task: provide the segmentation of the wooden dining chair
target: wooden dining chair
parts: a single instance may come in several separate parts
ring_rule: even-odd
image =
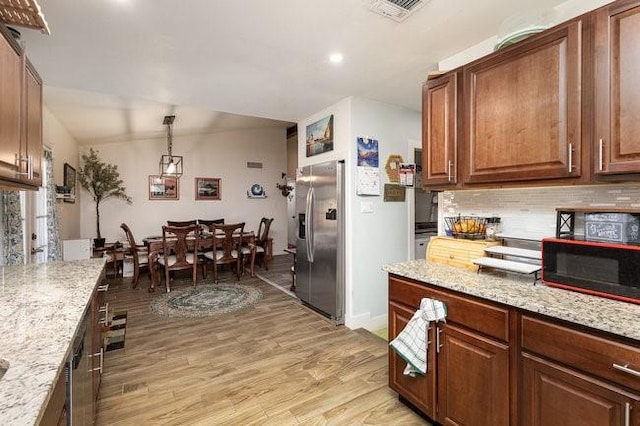
[[[269,263],[272,253],[270,252],[271,248],[269,239],[270,227],[274,219],[270,218],[263,217],[260,222],[255,242],[256,246],[256,258],[264,269],[267,270],[269,269]]]
[[[204,226],[209,227],[214,224],[220,225],[224,225],[224,217],[219,219],[208,220],[204,219],[198,219],[197,222],[199,225],[203,225]]]
[[[182,227],[167,226],[163,226],[163,253],[158,257],[157,262],[160,267],[164,269],[166,291],[170,293],[170,272],[178,270],[184,270],[191,269],[192,273],[192,280],[195,287],[197,279],[198,254],[200,239],[200,227],[196,224]],[[188,239],[193,238],[193,244],[190,246]]]
[[[195,225],[197,224],[197,220],[177,221],[173,221],[167,220],[167,226],[176,227],[184,227],[188,226]]]
[[[151,274],[148,261],[148,249],[143,245],[137,244],[132,232],[128,225],[123,222],[120,226],[125,233],[129,246],[128,252],[124,256],[131,256],[133,263],[133,272],[132,287],[136,288],[138,284],[141,269],[147,269],[148,273]]]
[[[223,225],[214,224],[209,228],[213,234],[213,251],[205,253],[205,257],[211,260],[213,265],[214,283],[218,283],[218,266],[228,264],[235,265],[237,279],[240,280],[241,270],[241,255],[240,248],[245,222],[233,224]]]

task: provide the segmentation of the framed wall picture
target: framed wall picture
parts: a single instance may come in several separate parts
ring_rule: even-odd
[[[195,177],[195,188],[196,200],[221,200],[221,178],[217,178]]]
[[[149,200],[179,200],[179,178],[175,177],[163,177],[156,175],[150,175],[148,180],[149,190]]]
[[[306,157],[310,157],[319,154],[333,150],[334,146],[333,127],[333,115],[330,115],[322,119],[307,126],[306,127]]]
[[[76,185],[76,169],[74,168],[68,163],[64,163],[63,174],[63,180],[64,178],[63,186],[65,194],[70,194],[73,196],[65,199],[64,198],[64,202],[69,203],[75,203]]]

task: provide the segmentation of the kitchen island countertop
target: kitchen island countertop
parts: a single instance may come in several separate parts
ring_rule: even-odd
[[[60,374],[64,374],[64,364],[70,352],[72,340],[91,299],[93,292],[101,277],[105,262],[105,258],[66,262],[57,262],[34,265],[0,267],[0,363],[8,364],[8,368],[0,383],[0,425],[32,425],[37,423],[49,400],[54,385]]]
[[[384,265],[383,270],[390,273],[495,302],[592,328],[635,340],[640,341],[640,305],[580,293],[551,287],[538,283],[534,285],[532,276],[507,273],[498,271],[478,273],[448,265],[418,260]]]

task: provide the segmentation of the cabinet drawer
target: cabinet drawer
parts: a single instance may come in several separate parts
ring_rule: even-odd
[[[459,296],[449,292],[433,288],[395,277],[389,277],[389,300],[405,305],[414,309],[419,309],[421,298],[432,298],[445,302],[447,309],[447,322],[453,322],[470,329],[502,341],[508,341],[509,334],[508,325],[509,313],[508,309],[491,304],[470,299],[471,296]]]
[[[613,365],[625,366],[640,373],[640,346],[632,346],[551,323],[547,321],[523,315],[522,320],[522,349],[542,355],[590,374],[606,379],[635,390],[640,390],[640,377],[616,368]]]

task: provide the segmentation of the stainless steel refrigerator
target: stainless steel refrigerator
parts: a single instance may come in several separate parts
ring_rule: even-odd
[[[304,167],[298,171],[295,194],[296,194],[296,294],[306,304],[330,318],[337,324],[344,323],[344,184],[344,161],[332,161]]]

